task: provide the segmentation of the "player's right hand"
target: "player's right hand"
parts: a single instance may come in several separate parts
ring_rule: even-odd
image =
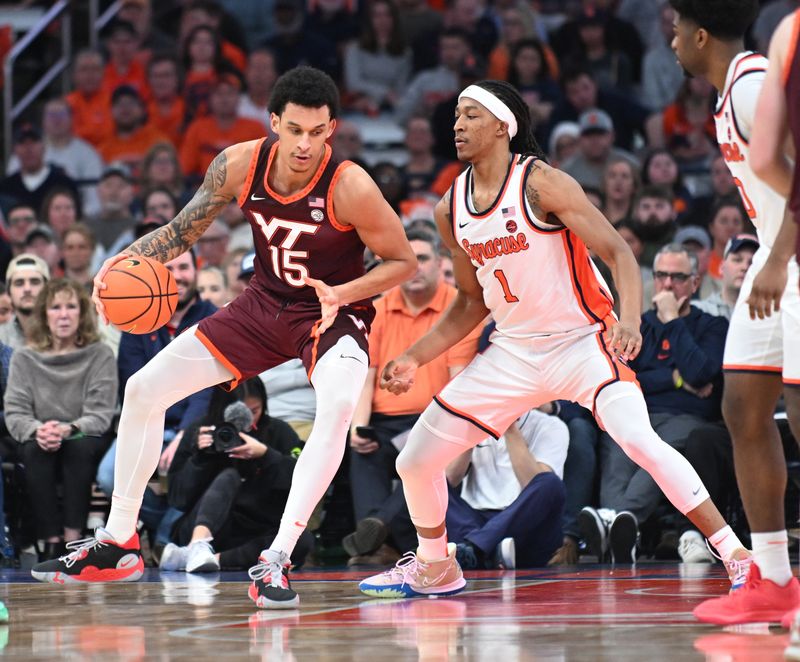
[[[94,304],[99,318],[104,324],[108,323],[104,305],[100,296],[100,291],[106,289],[105,278],[108,271],[117,263],[123,260],[130,258],[132,254],[121,252],[105,260],[101,267],[93,279],[93,285],[92,300]]]
[[[407,354],[403,354],[386,365],[381,374],[380,384],[380,388],[388,391],[396,395],[399,395],[408,391],[414,383],[414,376],[419,365],[416,359]]]
[[[747,301],[751,319],[763,319],[771,316],[774,307],[776,314],[780,309],[780,302],[787,285],[788,277],[788,267],[778,261],[767,260],[763,267],[755,277],[751,291]]]

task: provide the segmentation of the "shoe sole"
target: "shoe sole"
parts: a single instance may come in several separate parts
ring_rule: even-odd
[[[604,559],[606,543],[605,528],[605,523],[595,511],[583,510],[578,514],[578,524],[581,535],[587,545],[590,554],[598,558],[598,563],[602,563]]]
[[[386,586],[365,584],[362,582],[359,586],[359,590],[367,596],[388,599],[440,596],[450,596],[462,592],[466,585],[466,581],[462,576],[460,579],[445,586],[417,590],[412,588],[407,584],[401,586],[395,585]]]
[[[255,603],[258,608],[268,610],[296,609],[299,608],[299,596],[295,596],[292,600],[282,601],[272,601],[262,596],[259,596]]]
[[[516,562],[515,541],[513,538],[502,539],[500,546],[500,559],[503,568],[508,570],[515,569]]]
[[[724,616],[713,615],[701,616],[696,610],[692,613],[701,622],[719,625],[735,625],[751,623],[780,623],[785,615],[787,611],[752,611],[736,614],[728,617]]]
[[[613,521],[609,531],[609,544],[613,564],[635,564],[636,561],[635,550],[638,534],[638,525],[633,515],[627,515],[620,513]]]
[[[342,541],[343,547],[350,557],[360,556],[369,554],[377,550],[386,539],[388,534],[386,526],[379,520],[375,518],[367,518],[358,523],[356,531],[345,536]]]
[[[196,567],[190,569],[187,565],[186,570],[187,573],[208,573],[219,572],[220,566],[214,561],[207,561]]]
[[[70,575],[65,574],[59,571],[55,572],[38,572],[31,569],[31,575],[40,582],[59,584],[61,585],[70,584],[102,583],[119,582],[132,582],[137,581],[143,576],[144,572],[143,568],[140,568],[126,576],[117,578],[88,578],[82,579],[78,576]]]

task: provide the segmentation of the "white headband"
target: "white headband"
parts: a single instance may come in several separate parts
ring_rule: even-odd
[[[470,85],[461,92],[459,96],[459,102],[463,97],[467,97],[479,102],[498,119],[508,124],[508,129],[509,137],[513,139],[518,130],[517,120],[512,112],[505,103],[493,94],[485,89],[476,85]]]

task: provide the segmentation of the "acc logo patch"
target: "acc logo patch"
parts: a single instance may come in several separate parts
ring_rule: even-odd
[[[312,209],[310,213],[312,219],[317,222],[321,222],[324,218],[324,214],[322,210],[318,209]]]
[[[513,220],[509,220],[506,224],[506,229],[509,233],[513,233],[517,231],[518,227],[515,221]]]

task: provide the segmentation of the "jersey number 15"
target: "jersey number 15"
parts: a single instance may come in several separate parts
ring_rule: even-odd
[[[304,280],[309,274],[305,261],[308,257],[308,251],[302,250],[293,250],[294,246],[304,234],[314,235],[320,228],[319,224],[310,223],[273,217],[268,221],[259,213],[253,212],[254,219],[260,228],[269,245],[272,268],[277,277],[291,286],[300,288],[306,286]],[[287,232],[281,241],[273,243],[273,238],[279,228]]]

